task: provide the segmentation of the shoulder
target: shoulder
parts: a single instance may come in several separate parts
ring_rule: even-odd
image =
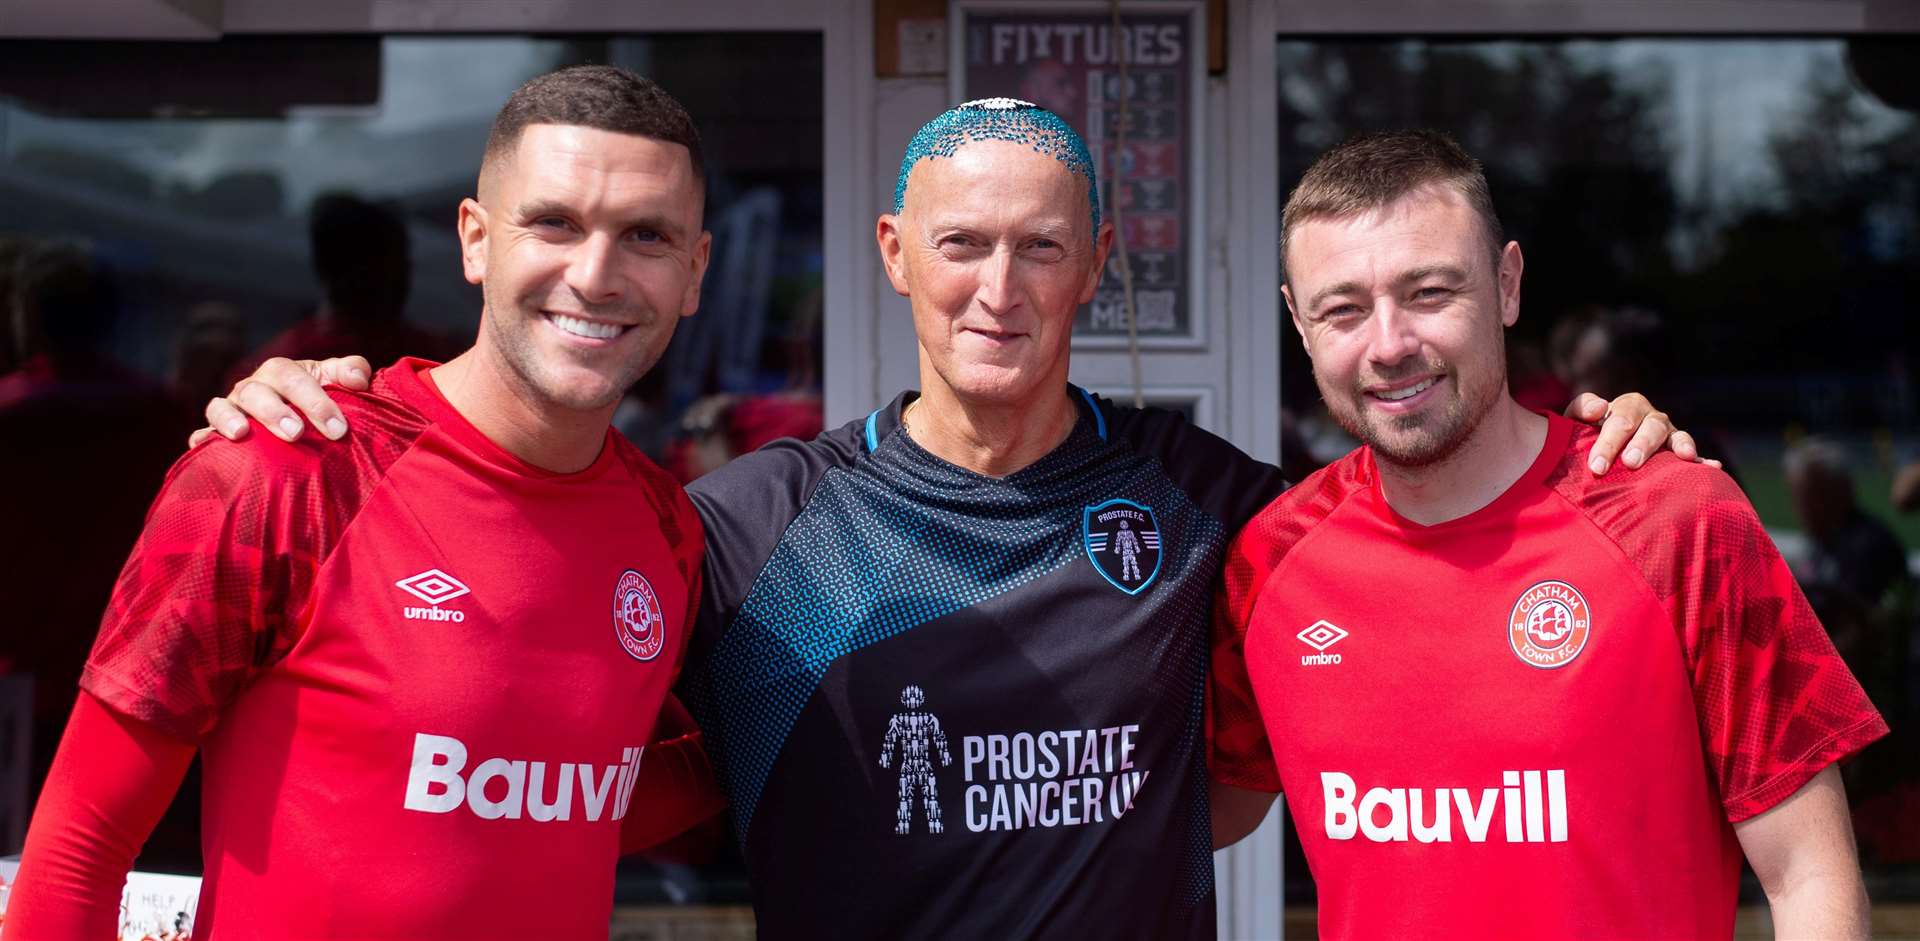
[[[698,515],[683,485],[669,473],[651,460],[636,446],[618,432],[609,432],[608,438],[628,476],[631,485],[641,493],[659,524],[663,535],[678,553],[684,547],[699,548],[702,528]]]
[[[1142,456],[1158,461],[1169,479],[1199,505],[1221,520],[1230,531],[1239,529],[1255,511],[1287,487],[1277,467],[1251,457],[1230,442],[1190,422],[1182,413],[1156,407],[1138,408],[1118,405],[1098,396],[1089,396],[1089,401],[1109,427],[1109,440]]]
[[[1226,440],[1194,424],[1182,412],[1151,406],[1138,408],[1119,404],[1100,396],[1090,394],[1089,399],[1108,426],[1110,440],[1144,453],[1162,457],[1215,456],[1230,462],[1260,464]]]
[[[1372,472],[1362,450],[1356,449],[1345,456],[1313,473],[1269,503],[1250,520],[1236,543],[1237,554],[1257,555],[1265,559],[1267,568],[1276,567],[1280,559],[1335,513],[1344,503],[1372,486]]]
[[[358,392],[329,387],[353,431],[337,443],[310,433],[293,442],[284,442],[255,420],[247,437],[235,442],[216,436],[182,456],[168,473],[161,500],[222,498],[228,502],[295,501],[317,511],[316,503],[325,503],[330,514],[343,511],[350,515],[429,424],[422,415],[380,391]]]
[[[1370,469],[1358,450],[1314,473],[1256,512],[1229,546],[1223,568],[1217,611],[1236,632],[1244,633],[1251,625],[1253,610],[1265,586],[1300,544],[1354,495],[1371,485]]]
[[[685,489],[704,529],[706,554],[705,602],[701,607],[702,633],[712,638],[722,628],[819,484],[831,469],[853,467],[864,454],[864,419],[829,431],[807,441],[791,438],[777,439],[691,482]]]
[[[862,421],[854,421],[805,441],[794,438],[779,438],[735,459],[690,483],[686,489],[703,514],[747,511],[770,502],[802,502],[823,475],[832,468],[852,466],[864,453]]]
[[[1611,533],[1622,534],[1635,530],[1675,532],[1692,530],[1715,531],[1742,530],[1758,527],[1758,520],[1747,497],[1736,482],[1722,470],[1678,458],[1668,450],[1657,453],[1640,468],[1632,470],[1617,466],[1598,478],[1587,470],[1583,461],[1598,431],[1584,425],[1571,437],[1565,456],[1547,478],[1547,485]]]
[[[1546,482],[1639,569],[1659,596],[1667,598],[1689,585],[1702,590],[1714,587],[1700,573],[1743,571],[1776,558],[1778,553],[1751,504],[1734,480],[1720,469],[1679,459],[1667,451],[1657,454],[1638,470],[1615,468],[1599,478],[1587,471],[1581,461],[1591,440],[1591,433],[1575,434],[1567,457]]]

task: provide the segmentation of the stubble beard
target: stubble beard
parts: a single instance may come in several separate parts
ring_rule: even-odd
[[[537,306],[508,301],[511,306],[503,307],[483,289],[489,312],[505,309],[515,311],[514,315],[493,318],[494,329],[490,331],[496,351],[512,372],[525,392],[543,405],[562,410],[590,412],[604,409],[618,402],[625,394],[657,361],[664,349],[634,357],[623,363],[601,394],[584,396],[570,393],[543,361],[534,332],[544,328],[544,317]],[[644,322],[630,329],[645,330],[651,325]]]
[[[1347,432],[1372,449],[1377,460],[1403,469],[1418,470],[1443,462],[1458,452],[1497,402],[1505,383],[1504,350],[1492,359],[1495,375],[1478,388],[1462,387],[1459,373],[1440,360],[1425,364],[1426,371],[1446,377],[1453,395],[1438,408],[1430,407],[1417,413],[1382,417],[1367,406],[1366,395],[1358,383],[1336,395],[1323,384],[1320,389],[1333,417]]]

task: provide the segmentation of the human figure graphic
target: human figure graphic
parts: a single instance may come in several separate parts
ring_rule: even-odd
[[[914,801],[918,799],[924,809],[928,833],[942,833],[943,828],[937,794],[937,783],[931,758],[937,748],[942,766],[950,766],[952,762],[946,739],[936,717],[921,710],[925,700],[923,689],[910,684],[902,690],[901,703],[906,709],[890,718],[878,764],[882,768],[888,768],[897,744],[901,754],[899,765],[899,796],[895,832],[902,835],[910,832]]]
[[[1142,549],[1138,534],[1130,529],[1128,521],[1122,519],[1120,523],[1120,528],[1114,538],[1113,551],[1121,556],[1122,568],[1122,581],[1135,581],[1141,578],[1137,558]]]

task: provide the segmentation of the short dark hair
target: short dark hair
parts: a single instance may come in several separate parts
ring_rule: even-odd
[[[1343,217],[1381,208],[1426,185],[1437,183],[1453,185],[1480,217],[1496,268],[1506,241],[1503,228],[1496,214],[1482,165],[1449,136],[1434,130],[1397,130],[1356,135],[1326,152],[1308,169],[1290,195],[1283,212],[1280,246],[1284,277],[1289,240],[1296,227],[1314,218]]]
[[[690,115],[679,102],[654,82],[622,67],[583,64],[540,75],[522,85],[509,98],[496,117],[489,134],[484,159],[488,162],[511,155],[527,125],[541,124],[580,126],[678,144],[687,148],[696,180],[704,180],[704,163],[699,134]]]

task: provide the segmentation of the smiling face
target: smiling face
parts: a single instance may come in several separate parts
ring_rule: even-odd
[[[1109,224],[1092,234],[1087,180],[1069,171],[1060,160],[1018,142],[983,140],[963,144],[951,156],[921,160],[911,171],[901,214],[881,216],[876,232],[887,273],[896,291],[911,299],[924,390],[939,384],[964,403],[990,406],[1022,406],[1059,392],[1066,385],[1071,330],[1076,308],[1092,299],[1111,243]]]
[[[572,125],[536,124],[526,127],[511,155],[491,161],[483,171],[479,199],[461,205],[460,230],[466,279],[482,286],[485,302],[480,342],[506,362],[526,393],[547,405],[581,411],[607,410],[660,358],[679,319],[697,310],[700,282],[707,264],[710,236],[701,230],[703,194],[685,145]]]
[[[1508,242],[1500,253],[1497,270],[1479,216],[1453,185],[1438,183],[1418,188],[1381,208],[1346,216],[1309,218],[1290,234],[1286,263],[1291,282],[1282,290],[1313,363],[1315,379],[1332,416],[1384,460],[1405,467],[1426,466],[1455,452],[1506,391],[1504,328],[1517,322],[1522,259],[1518,244]]]

